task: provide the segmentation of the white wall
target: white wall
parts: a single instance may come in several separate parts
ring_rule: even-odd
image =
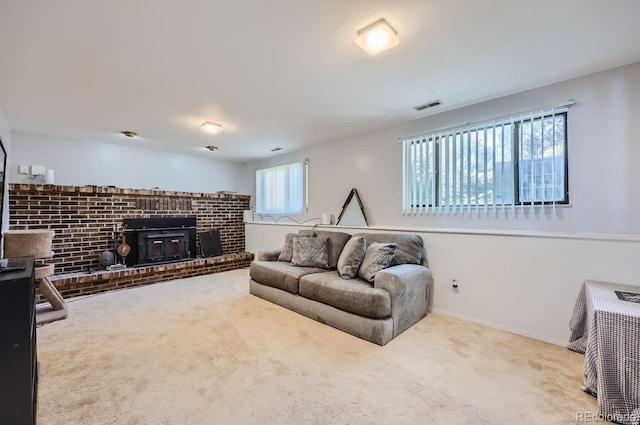
[[[9,181],[13,183],[44,183],[43,177],[32,180],[22,174],[18,174],[18,165],[42,165],[54,170],[55,183],[65,185],[85,185],[114,186],[124,188],[149,189],[155,187],[168,190],[211,193],[222,190],[239,192],[243,177],[244,167],[240,164],[199,157],[89,141],[70,140],[16,131],[12,131],[12,156],[9,168]]]
[[[332,142],[246,165],[248,175],[258,168],[310,158],[310,208],[308,213],[294,218],[300,221],[330,212],[337,216],[351,187],[357,188],[362,198],[369,223],[381,229],[402,229],[422,234],[428,250],[428,257],[435,279],[434,310],[561,344],[567,343],[569,318],[580,286],[585,279],[598,279],[640,285],[640,221],[637,217],[640,206],[640,193],[635,186],[640,179],[640,167],[636,166],[640,153],[635,121],[640,115],[640,67],[640,63],[532,90],[450,111],[359,136]],[[402,167],[400,137],[566,102],[571,98],[577,102],[568,114],[570,206],[545,213],[474,214],[405,216],[401,214]],[[246,247],[250,251],[280,246],[289,227],[248,223]],[[451,278],[459,279],[460,291],[455,294],[451,289]],[[256,187],[250,186],[242,191],[254,195]]]
[[[637,265],[640,254],[640,239],[611,237],[536,233],[524,234],[489,234],[476,232],[407,229],[408,232],[420,234],[425,243],[429,265],[434,277],[433,311],[565,346],[569,336],[569,321],[577,295],[584,280],[591,279],[640,285],[640,269]],[[257,253],[261,249],[280,248],[287,233],[298,231],[302,226],[267,223],[247,223],[246,228],[246,251]],[[381,232],[398,231],[383,226],[365,229],[320,226],[324,229],[342,231],[352,234],[358,232]],[[455,293],[450,282],[456,278],[460,289]]]
[[[634,213],[640,210],[640,192],[634,189],[635,182],[640,181],[640,167],[635,166],[640,153],[635,120],[640,116],[640,63],[560,83],[447,112],[343,140],[339,140],[249,164],[246,168],[250,175],[256,169],[306,158],[310,159],[310,213],[297,218],[319,217],[322,212],[330,212],[337,216],[351,188],[358,188],[370,224],[422,227],[531,230],[627,234],[640,234],[640,222]],[[402,150],[397,138],[531,109],[559,104],[574,98],[577,105],[569,110],[568,123],[569,151],[569,184],[571,208],[558,208],[553,215],[510,214],[506,217],[496,215],[403,216],[401,212]],[[244,189],[244,193],[255,195],[255,183],[251,180],[251,186]]]

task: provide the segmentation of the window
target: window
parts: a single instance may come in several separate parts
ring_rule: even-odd
[[[547,111],[460,127],[411,138],[403,139],[403,213],[454,212],[471,208],[482,209],[522,205],[552,205],[568,203],[567,136],[567,107],[560,109],[555,108]]]
[[[299,162],[258,170],[256,172],[256,211],[261,214],[292,214],[301,213],[303,209],[304,184],[304,166],[303,162]]]

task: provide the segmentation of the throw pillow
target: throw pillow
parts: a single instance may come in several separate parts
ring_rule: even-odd
[[[375,242],[388,243],[395,243],[397,247],[393,262],[393,265],[402,264],[422,264],[423,260],[426,256],[423,239],[418,234],[409,234],[369,233],[357,233],[352,236],[364,236],[367,243],[369,245]]]
[[[366,250],[366,243],[364,237],[360,236],[353,237],[346,243],[338,260],[337,264],[338,272],[343,279],[351,279],[355,278],[364,258]]]
[[[292,257],[293,249],[293,238],[299,235],[293,233],[288,233],[285,238],[284,245],[280,254],[277,261],[283,261],[290,262]]]
[[[297,233],[301,236],[318,237],[328,237],[329,268],[334,270],[337,266],[337,262],[344,247],[351,237],[350,234],[342,232],[318,230],[301,230]]]
[[[395,243],[381,243],[377,242],[371,244],[367,247],[363,261],[358,271],[357,276],[371,283],[372,283],[377,272],[390,266],[393,260],[397,246]]]
[[[328,243],[328,238],[324,237],[308,238],[310,237],[298,237],[293,239],[293,252],[291,262],[292,265],[299,266],[325,268],[325,269],[329,268]]]
[[[331,269],[335,269],[340,255],[346,243],[350,240],[351,236],[350,234],[342,232],[318,230],[314,232],[316,237],[328,237],[328,244],[329,266]]]

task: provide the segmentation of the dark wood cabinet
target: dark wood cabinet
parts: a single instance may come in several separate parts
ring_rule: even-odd
[[[33,268],[34,257],[21,257],[1,260],[0,269],[7,268],[0,272],[0,424],[23,425],[34,425],[36,412],[37,378],[37,368],[35,314],[35,292]]]

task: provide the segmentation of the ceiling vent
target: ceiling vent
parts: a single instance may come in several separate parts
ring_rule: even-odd
[[[417,111],[422,111],[422,110],[430,108],[441,105],[443,103],[439,100],[437,100],[417,106],[414,109]]]

